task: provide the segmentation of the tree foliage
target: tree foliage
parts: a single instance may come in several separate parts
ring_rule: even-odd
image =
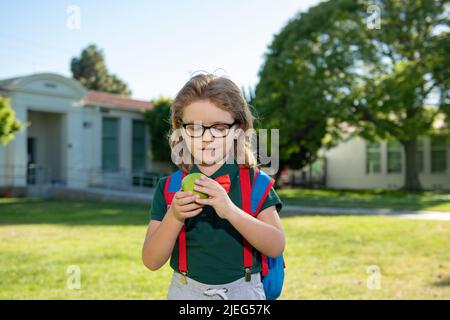
[[[96,45],[90,45],[82,51],[81,56],[72,58],[71,63],[71,69],[73,78],[79,81],[82,85],[91,90],[99,91],[118,94],[126,96],[130,96],[131,92],[128,88],[127,84],[120,79],[114,74],[109,73],[105,63],[105,58],[103,52],[98,49]]]
[[[444,129],[448,128],[450,63],[449,9],[447,0],[396,0],[374,1],[336,0],[321,3],[305,13],[299,14],[289,21],[280,33],[276,35],[265,56],[265,62],[259,73],[260,81],[256,88],[255,106],[263,116],[263,125],[269,128],[280,128],[280,146],[281,161],[294,167],[301,167],[315,158],[319,148],[333,146],[344,134],[359,135],[371,140],[390,137],[399,140],[405,149],[406,161],[405,189],[420,189],[415,160],[417,138],[433,131],[436,118],[444,116]],[[379,29],[373,24],[379,20]]]
[[[15,117],[15,112],[11,107],[9,98],[4,97],[0,96],[0,142],[5,145],[14,137],[14,134],[20,130],[22,125]]]
[[[155,161],[161,161],[171,163],[171,152],[167,137],[170,130],[170,109],[172,101],[170,98],[161,97],[153,102],[154,108],[145,112],[144,118],[150,131],[151,143],[151,159]]]

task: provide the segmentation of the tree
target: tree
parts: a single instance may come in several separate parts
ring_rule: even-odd
[[[4,97],[0,96],[0,142],[5,146],[14,136],[14,134],[20,130],[22,125],[15,117],[15,111],[11,108],[9,98]]]
[[[417,137],[434,131],[436,117],[444,115],[444,124],[448,128],[449,110],[449,56],[450,48],[448,8],[448,0],[421,1],[415,0],[356,1],[352,0],[337,0],[324,2],[293,18],[274,39],[268,50],[265,63],[259,74],[261,80],[256,89],[255,103],[258,109],[266,117],[265,126],[281,128],[281,157],[284,162],[305,163],[308,158],[313,159],[321,145],[332,146],[343,134],[358,135],[370,140],[390,138],[396,138],[404,148],[406,159],[405,189],[417,189],[421,188],[416,168]],[[374,28],[372,18],[379,19],[380,29]],[[427,102],[434,97],[435,102],[431,109]]]
[[[144,117],[145,121],[149,129],[151,140],[151,159],[155,161],[160,161],[172,163],[171,158],[171,151],[168,140],[166,138],[171,128],[170,119],[170,109],[173,99],[161,97],[152,102],[155,107],[150,110],[145,110]]]
[[[90,45],[85,49],[83,50],[79,58],[75,57],[71,59],[71,69],[73,78],[79,81],[82,85],[91,90],[113,93],[130,97],[131,93],[126,84],[115,75],[109,73],[106,66],[103,52],[98,49],[96,45]]]

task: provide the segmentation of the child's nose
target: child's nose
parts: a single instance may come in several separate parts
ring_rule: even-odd
[[[214,138],[210,131],[210,129],[206,129],[203,135],[203,141],[212,141]]]

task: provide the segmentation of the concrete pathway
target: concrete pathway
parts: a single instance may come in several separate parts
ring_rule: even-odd
[[[395,216],[403,218],[426,220],[443,220],[450,221],[450,212],[416,211],[409,211],[386,209],[349,208],[310,207],[304,206],[290,205],[284,204],[281,215],[286,214],[286,215],[302,213],[308,214],[339,215],[374,215]],[[99,188],[92,188],[76,189],[72,188],[51,186],[46,188],[44,191],[36,189],[30,188],[29,196],[35,196],[44,194],[58,197],[91,198],[95,199],[137,202],[150,205],[152,201],[154,189],[141,189],[137,188],[133,190],[124,191]]]
[[[317,207],[313,207],[290,205],[284,205],[281,214],[286,213],[288,214],[293,213],[306,213],[330,215],[377,215],[396,216],[402,218],[416,219],[423,220],[445,220],[450,221],[450,212],[422,211],[408,211],[404,210],[382,209],[353,208],[335,208]]]

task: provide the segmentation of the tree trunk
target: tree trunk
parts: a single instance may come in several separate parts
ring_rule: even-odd
[[[422,188],[421,184],[419,180],[417,166],[417,140],[415,136],[413,139],[402,141],[401,142],[404,148],[405,154],[405,177],[403,189],[406,190],[421,190]]]

